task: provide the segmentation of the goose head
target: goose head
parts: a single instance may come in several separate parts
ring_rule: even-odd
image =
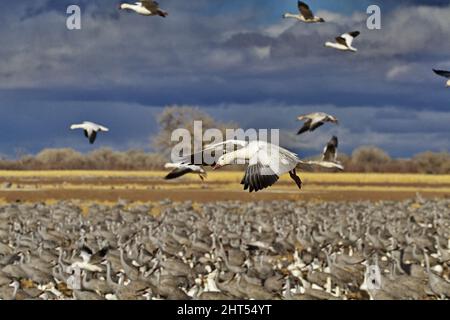
[[[336,117],[329,115],[328,118],[329,121],[336,124],[339,124],[339,121]]]
[[[229,152],[231,153],[224,154],[218,159],[213,167],[214,170],[218,169],[227,165],[229,165],[235,161],[236,157],[235,153],[233,152]]]

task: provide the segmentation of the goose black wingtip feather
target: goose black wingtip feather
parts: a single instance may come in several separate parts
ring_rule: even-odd
[[[244,185],[244,190],[249,190],[249,192],[257,192],[267,188],[271,186],[278,181],[279,177],[280,176],[276,175],[270,167],[263,166],[262,164],[249,165],[240,183]]]

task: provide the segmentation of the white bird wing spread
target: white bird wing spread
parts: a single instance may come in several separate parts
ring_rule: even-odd
[[[185,168],[189,168],[193,170],[194,172],[198,172],[203,171],[202,167],[197,165],[180,162],[181,163],[166,163],[164,166],[165,169],[170,169]]]
[[[299,116],[298,117],[299,120],[312,119],[318,115],[319,113],[315,112],[317,113],[304,114]]]
[[[94,130],[94,125],[92,123],[86,122],[81,123],[83,124],[74,124],[70,127],[72,130],[77,129],[82,129],[86,131],[89,136],[91,135]]]
[[[102,131],[107,132],[110,130],[108,128],[100,125],[98,125],[99,130]]]
[[[297,156],[293,153],[287,150],[272,144],[268,143],[262,145],[256,154],[249,160],[249,165],[257,162],[262,165],[269,167],[273,172],[279,176],[285,173],[290,171],[296,167],[298,160]]]
[[[179,163],[166,163],[164,166],[165,169],[171,169],[178,168],[183,164]]]
[[[72,124],[70,127],[71,130],[80,129],[84,129],[83,125],[81,124]]]
[[[332,168],[336,168],[343,171],[344,169],[344,167],[340,164],[335,162],[325,161],[301,161],[300,159],[299,164],[299,165],[301,168],[310,169],[316,166],[332,169]]]
[[[194,164],[199,165],[212,165],[212,163],[207,163],[203,160],[205,160],[205,152],[209,158],[214,151],[214,157],[216,161],[223,153],[224,147],[229,146],[234,146],[239,148],[239,149],[244,147],[248,145],[248,141],[238,140],[227,140],[222,142],[206,145],[202,150],[187,156],[183,157],[180,161],[182,163]],[[223,152],[216,152],[221,151]],[[210,160],[212,159],[207,159]]]
[[[106,132],[110,130],[108,128],[98,124],[88,121],[84,121],[82,125],[79,125],[80,127],[88,131],[88,132],[97,131],[104,131]]]
[[[276,183],[281,175],[295,168],[298,162],[296,155],[284,149],[269,143],[256,142],[249,147],[249,152],[254,152],[249,160],[249,164],[246,169],[245,174],[241,182],[244,186],[244,190],[249,189],[250,192],[264,189]]]
[[[218,143],[205,145],[203,151],[208,150],[209,150],[220,147],[220,146],[231,145],[237,146],[244,147],[248,145],[248,142],[243,140],[225,140],[227,141],[220,142]]]
[[[321,116],[320,117],[316,117],[312,118],[311,124],[310,125],[311,127],[318,123],[323,121],[325,117]]]
[[[310,119],[312,120],[312,123],[315,123],[323,121],[328,115],[328,114],[322,112],[318,112],[310,115]]]
[[[348,47],[351,47],[352,43],[353,43],[354,37],[353,38],[350,34],[346,33],[345,33],[340,36],[340,37],[346,40],[346,43]]]

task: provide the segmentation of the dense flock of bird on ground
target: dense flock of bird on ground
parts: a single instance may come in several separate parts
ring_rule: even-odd
[[[308,203],[287,201],[257,202],[173,203],[169,200],[160,201],[161,214],[151,215],[152,204],[129,205],[126,201],[119,201],[113,208],[96,203],[85,212],[74,202],[66,201],[55,204],[9,204],[0,207],[0,299],[79,299],[86,300],[109,299],[417,299],[450,299],[450,243],[450,200],[423,200],[419,195],[417,199],[400,202]],[[333,136],[324,149],[322,158],[318,161],[302,161],[294,153],[266,142],[232,140],[205,147],[200,153],[218,150],[230,145],[238,149],[216,157],[212,163],[194,163],[192,154],[183,161],[166,165],[171,171],[166,179],[178,178],[187,173],[196,173],[203,179],[207,176],[202,165],[210,165],[215,169],[241,161],[248,165],[241,183],[251,192],[271,187],[282,174],[288,173],[300,189],[303,181],[296,174],[296,167],[312,165],[344,170],[337,160],[338,137]],[[133,4],[123,3],[118,8],[147,16],[169,16],[154,0],[144,0]],[[297,134],[313,131],[327,122],[339,123],[334,116],[319,112],[297,117],[305,123]],[[307,4],[298,1],[298,14],[287,13],[282,17],[296,19],[305,23],[325,23],[324,19],[314,15]],[[324,45],[338,50],[357,52],[351,43],[361,32],[355,31],[345,33]],[[108,128],[88,121],[73,125],[70,129],[82,129],[91,144],[95,141],[98,132],[107,132]],[[450,71],[434,70],[439,75],[450,79]],[[374,265],[381,274],[372,273]]]
[[[177,203],[165,200],[158,204],[140,204],[133,206],[122,200],[112,207],[97,204],[91,205],[86,212],[72,202],[3,205],[0,209],[0,299],[283,299],[450,299],[450,254],[448,241],[450,231],[449,200],[424,200],[419,196],[415,199],[401,202],[309,203],[285,201],[242,203],[233,201],[199,204],[189,202]],[[369,266],[378,266],[381,273],[377,283],[373,283]],[[159,215],[148,214],[153,207],[158,205],[161,211]]]

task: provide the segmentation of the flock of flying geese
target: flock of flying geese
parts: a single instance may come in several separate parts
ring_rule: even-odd
[[[238,163],[244,163],[248,164],[241,182],[244,186],[244,190],[258,191],[271,186],[285,173],[289,173],[291,177],[300,189],[302,183],[296,172],[296,167],[313,166],[343,170],[343,166],[337,161],[338,138],[334,136],[325,147],[320,161],[302,161],[293,153],[285,149],[263,141],[254,141],[248,142],[240,140],[231,140],[221,143],[207,146],[200,153],[215,151],[219,155],[228,150],[230,146],[237,150],[228,153],[216,158],[212,164],[200,163],[195,163],[193,155],[189,156],[177,163],[167,163],[164,168],[172,170],[164,179],[175,179],[189,173],[197,174],[203,181],[207,175],[203,165],[211,165],[216,169],[228,165]],[[120,10],[130,10],[145,16],[160,16],[164,18],[168,16],[168,12],[162,10],[156,1],[146,0],[133,3],[123,3],[118,6]],[[337,118],[322,112],[317,112],[306,115],[299,116],[298,120],[304,121],[304,125],[297,134],[313,131],[327,122],[338,124]],[[306,23],[325,23],[324,19],[315,15],[306,3],[298,0],[298,13],[284,13],[283,18],[290,18]],[[359,31],[345,32],[336,38],[334,42],[327,41],[324,46],[343,51],[358,52],[356,48],[352,46],[355,38],[360,35]],[[107,132],[109,128],[87,121],[80,124],[71,125],[71,129],[82,129],[92,145],[95,140],[99,131]],[[448,78],[447,86],[450,86],[450,71],[434,70],[436,74]]]
[[[255,141],[229,140],[218,144],[206,146],[200,153],[214,151],[223,151],[228,146],[234,146],[237,150],[224,154],[216,159],[212,165],[214,169],[236,163],[248,163],[245,174],[241,182],[244,186],[244,190],[258,191],[273,185],[281,175],[288,173],[300,189],[302,182],[296,173],[296,167],[301,166],[319,166],[330,168],[344,169],[337,159],[337,150],[338,142],[337,137],[333,137],[324,149],[321,161],[301,161],[296,154],[267,142]],[[194,154],[179,163],[167,163],[164,168],[173,169],[164,179],[175,179],[189,173],[196,173],[203,180],[207,175],[202,163],[198,164],[192,161]],[[133,4],[125,3],[120,4],[119,8],[123,10],[131,10],[142,15],[167,17],[168,13],[160,8],[157,2],[149,0],[137,2]],[[297,134],[313,131],[327,122],[338,123],[337,119],[330,115],[320,112],[299,116],[298,120],[305,121],[303,126]],[[294,18],[307,23],[324,22],[322,18],[316,17],[305,3],[299,1],[298,5],[300,13],[296,14],[285,13],[283,18]],[[98,124],[86,121],[81,124],[73,124],[70,129],[82,129],[92,145],[95,140],[98,132],[108,132],[108,128]],[[353,39],[360,34],[356,31],[354,32],[346,33],[337,38],[335,43],[327,42],[325,46],[340,50],[357,51],[352,45]],[[214,154],[221,154],[220,152]]]
[[[217,151],[213,153],[220,155],[230,146],[237,150],[232,151],[217,157],[212,164],[200,163],[195,163],[193,155],[189,156],[177,163],[167,163],[164,168],[173,169],[164,179],[175,179],[189,173],[198,174],[202,181],[207,175],[203,165],[212,165],[214,169],[237,163],[244,163],[248,164],[241,182],[244,186],[244,190],[257,191],[267,188],[274,184],[281,175],[288,173],[300,189],[302,183],[296,172],[296,167],[315,166],[344,170],[343,166],[337,161],[338,138],[334,136],[325,147],[320,161],[303,161],[290,151],[267,142],[259,141],[248,142],[240,140],[230,140],[217,144],[206,146],[200,153]],[[130,10],[145,16],[155,16],[168,17],[168,12],[162,10],[157,2],[152,0],[143,0],[133,4],[123,3],[118,6],[122,10]],[[298,120],[304,121],[304,126],[297,132],[300,134],[313,131],[327,122],[338,124],[336,117],[320,112],[299,116]],[[325,23],[324,19],[315,15],[306,3],[298,0],[298,14],[285,13],[282,18],[291,18],[306,23]],[[354,39],[360,35],[359,31],[345,32],[334,40],[336,42],[326,42],[324,46],[343,51],[357,52],[356,48],[352,46]],[[82,129],[92,145],[99,131],[107,132],[108,128],[92,122],[83,122],[85,123],[72,125],[70,129]],[[448,78],[447,84],[450,88],[450,72],[442,70],[433,70],[436,74]]]

